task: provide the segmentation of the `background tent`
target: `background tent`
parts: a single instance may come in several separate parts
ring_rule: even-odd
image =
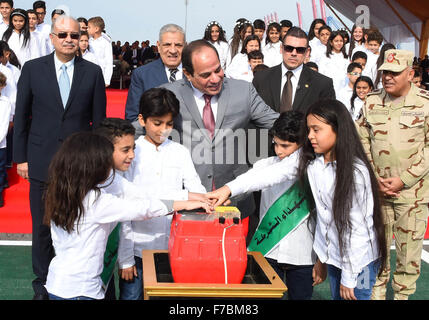
[[[359,5],[364,5],[368,7],[370,11],[370,24],[377,27],[383,35],[386,41],[395,44],[409,42],[414,39],[416,43],[416,56],[424,57],[428,50],[429,28],[429,1],[425,0],[324,0],[327,5],[345,16],[353,22],[363,13],[355,11]]]

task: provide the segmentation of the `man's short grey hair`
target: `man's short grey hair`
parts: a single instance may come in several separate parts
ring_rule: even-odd
[[[70,16],[63,14],[56,18],[54,22],[52,23],[51,28],[51,33],[53,33],[55,29],[55,27],[58,23],[63,22],[66,20],[69,20],[75,22],[79,27],[79,22],[77,20]],[[80,32],[80,26],[79,28],[79,34]]]
[[[159,40],[161,43],[161,38],[164,33],[169,32],[178,32],[182,34],[183,34],[184,40],[185,41],[186,41],[186,37],[183,28],[178,25],[174,24],[166,24],[160,29],[159,36]]]

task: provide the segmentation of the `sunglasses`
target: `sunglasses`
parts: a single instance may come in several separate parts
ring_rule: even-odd
[[[288,45],[283,45],[283,47],[284,51],[288,53],[292,53],[295,49],[297,53],[298,54],[303,54],[307,51],[307,47],[296,47]]]
[[[61,32],[57,33],[52,33],[52,34],[57,36],[59,39],[63,39],[67,38],[68,35],[70,35],[70,38],[73,40],[79,40],[80,36],[80,34],[79,33],[67,32]]]

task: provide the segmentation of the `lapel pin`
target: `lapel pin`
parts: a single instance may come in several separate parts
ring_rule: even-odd
[[[309,84],[305,84],[305,88],[308,88],[309,86]]]

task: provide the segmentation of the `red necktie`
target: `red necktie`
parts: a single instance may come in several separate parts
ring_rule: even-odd
[[[211,106],[211,100],[212,96],[204,94],[205,105],[203,111],[203,117],[202,115],[204,125],[209,132],[210,133],[210,137],[213,138],[214,134],[215,126],[215,121],[213,113]]]
[[[204,125],[209,132],[211,137],[212,139],[214,135],[215,123],[214,115],[211,106],[211,100],[212,96],[204,94],[205,105],[203,111],[203,121]],[[212,179],[212,191],[216,189],[215,187],[214,176]]]

